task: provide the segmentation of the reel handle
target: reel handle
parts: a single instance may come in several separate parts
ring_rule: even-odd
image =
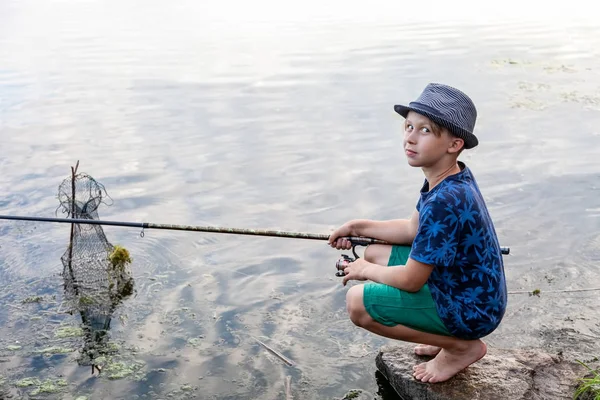
[[[352,262],[353,262],[357,259],[360,258],[356,252],[355,247],[360,244],[354,244],[354,243],[351,239],[351,243],[353,243],[352,250],[352,252],[354,256],[354,258],[351,257],[345,254],[342,254],[340,258],[337,260],[336,265],[337,272],[335,273],[336,277],[341,277],[345,276],[344,269],[345,264]]]
[[[340,258],[337,260],[336,265],[337,270],[335,275],[337,276],[335,277],[341,277],[345,276],[344,269],[345,264],[355,261],[356,260],[349,256],[348,255],[342,254]]]

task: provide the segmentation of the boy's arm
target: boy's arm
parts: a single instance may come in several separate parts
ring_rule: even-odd
[[[410,219],[398,219],[385,221],[363,220],[354,220],[350,222],[350,236],[360,236],[374,238],[394,244],[407,245],[411,245],[416,235],[419,221],[419,213],[415,210]]]
[[[457,251],[457,245],[460,241],[460,219],[455,208],[451,207],[441,198],[433,198],[426,204],[422,205],[420,211],[425,214],[433,226],[437,226],[440,229],[423,229],[417,225],[411,249],[411,253],[405,267],[394,268],[378,266],[374,264],[365,262],[359,264],[354,272],[355,279],[367,279],[382,283],[408,291],[418,291],[427,281],[435,265],[452,265]]]
[[[405,266],[393,267],[385,267],[362,260],[365,265],[361,275],[359,271],[347,271],[351,274],[344,276],[344,284],[350,279],[368,280],[388,285],[409,292],[415,292],[421,289],[428,279],[434,267],[409,258]],[[355,277],[351,276],[352,272],[357,272],[358,276]]]
[[[350,280],[368,280],[392,286],[408,292],[415,292],[421,289],[428,279],[434,267],[409,257],[405,266],[393,267],[382,266],[360,259],[350,264],[345,270],[346,274],[343,280],[344,285]],[[377,221],[363,220],[355,220],[352,225],[354,230],[351,235],[372,237],[396,244],[405,244],[410,245],[415,239],[419,225],[419,212],[415,210],[411,218],[406,220]]]

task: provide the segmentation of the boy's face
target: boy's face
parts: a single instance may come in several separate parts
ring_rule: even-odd
[[[462,139],[457,138],[450,134],[448,130],[432,123],[432,121],[423,115],[410,111],[406,117],[404,131],[404,150],[408,160],[409,165],[416,167],[433,167],[447,154],[457,153],[461,146]]]

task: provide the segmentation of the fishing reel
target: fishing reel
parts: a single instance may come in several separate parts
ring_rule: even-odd
[[[340,258],[337,260],[336,265],[337,272],[335,273],[336,277],[344,277],[345,275],[344,269],[349,263],[353,262],[357,259],[360,258],[357,254],[355,250],[355,247],[359,244],[353,244],[352,248],[352,252],[354,256],[354,258],[347,255],[346,254],[342,254]]]
[[[337,271],[335,275],[337,276],[335,277],[341,277],[345,276],[344,267],[348,264],[354,261],[355,261],[355,259],[345,254],[341,254],[343,255],[337,260],[336,265]]]

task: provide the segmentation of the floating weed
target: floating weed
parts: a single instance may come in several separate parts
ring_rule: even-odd
[[[113,267],[117,268],[124,269],[125,265],[133,262],[128,251],[128,250],[121,246],[117,245],[114,248],[113,252],[109,255],[109,259],[113,266]]]
[[[512,102],[511,105],[512,108],[518,108],[530,110],[540,111],[544,110],[547,106],[545,104],[533,99],[526,97],[519,97],[519,99]]]
[[[50,346],[52,347],[48,347],[41,350],[37,350],[36,353],[41,353],[46,355],[57,354],[65,354],[73,352],[73,349],[56,346]]]
[[[194,390],[196,389],[192,386],[188,384],[185,384],[180,387],[181,391],[185,392],[189,392]]]
[[[22,300],[22,304],[25,304],[38,303],[42,302],[45,299],[41,296],[30,296]]]
[[[96,303],[95,299],[89,296],[81,296],[79,299],[79,304],[82,308],[83,307],[95,304]]]
[[[112,353],[116,353],[120,351],[121,350],[121,346],[118,344],[113,342],[109,342],[106,346],[107,351]],[[132,349],[132,351],[135,351],[135,349]]]
[[[16,351],[21,349],[22,347],[23,346],[15,345],[10,345],[6,347],[7,350],[12,351]]]
[[[201,339],[205,338],[203,337],[205,336],[198,336],[200,337],[196,337],[188,339],[187,342],[191,347],[198,348],[201,344]]]
[[[545,72],[551,73],[558,72],[562,72],[573,73],[577,71],[574,68],[563,65],[559,65],[561,66],[546,66],[543,68]]]
[[[362,391],[358,389],[352,389],[347,392],[341,400],[349,400],[358,398],[361,395]]]
[[[40,382],[38,379],[34,378],[25,378],[15,382],[15,384],[14,385],[18,387],[24,387],[35,386],[41,383]]]
[[[143,368],[144,364],[141,362],[133,360],[129,361],[116,361],[111,358],[103,356],[98,358],[95,362],[99,365],[102,365],[102,375],[108,379],[115,380],[132,376],[134,379],[139,380],[143,378],[144,374],[139,371]]]
[[[541,291],[540,289],[534,289],[530,294],[530,296],[535,296],[540,297]]]
[[[57,328],[55,332],[54,333],[54,337],[57,338],[64,338],[79,337],[84,335],[84,332],[82,328],[73,326],[64,326]]]
[[[31,395],[37,395],[43,393],[56,393],[61,391],[64,387],[68,386],[67,382],[63,379],[58,379],[55,381],[48,379],[43,382],[39,384],[37,388],[31,392]]]
[[[600,104],[600,97],[580,94],[576,91],[572,91],[568,92],[562,92],[559,96],[566,102],[571,102],[580,103],[589,106],[596,106]]]
[[[526,62],[514,60],[509,58],[509,59],[496,60],[492,60],[492,64],[497,65],[515,65],[528,63]]]
[[[518,84],[519,89],[529,92],[537,92],[543,90],[548,90],[552,87],[550,85],[541,83],[536,83],[520,81]]]
[[[35,386],[35,389],[31,391],[31,395],[35,396],[42,393],[56,393],[61,391],[64,387],[68,386],[67,382],[63,379],[59,379],[55,380],[48,379],[41,381],[36,378],[25,378],[13,383],[17,387],[23,388]]]
[[[170,392],[166,395],[167,398],[172,399],[177,399],[190,398],[190,396],[195,397],[197,396],[191,393],[192,392],[196,391],[200,388],[197,386],[193,386],[189,384],[183,384],[182,386]]]
[[[570,91],[572,92],[563,92],[559,95],[564,101],[579,102],[579,97],[578,92],[574,91]]]
[[[129,364],[121,362],[111,364],[107,365],[106,372],[106,376],[110,379],[121,379],[135,374],[143,365],[137,363]],[[137,379],[141,378],[141,376],[133,376]]]

